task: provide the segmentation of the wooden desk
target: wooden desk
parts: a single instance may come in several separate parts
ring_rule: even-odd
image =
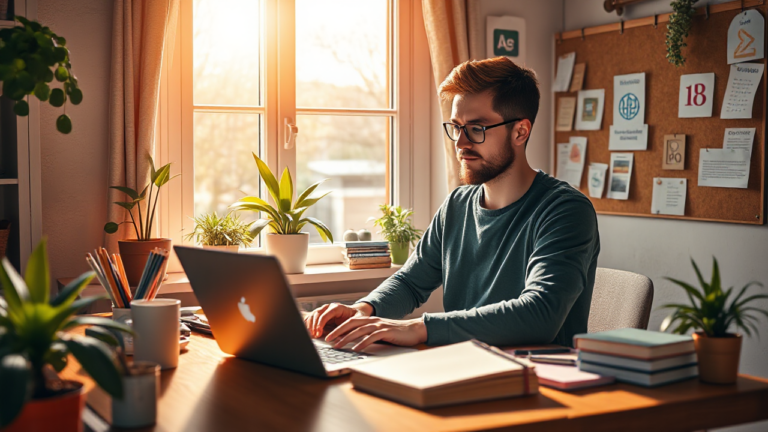
[[[182,354],[177,369],[163,372],[157,426],[145,430],[162,431],[226,431],[249,430],[282,431],[451,431],[466,430],[559,431],[618,431],[636,432],[690,431],[768,419],[768,379],[741,376],[734,386],[709,385],[693,380],[652,389],[623,384],[617,384],[568,393],[540,386],[540,395],[426,410],[418,410],[356,391],[346,378],[322,380],[234,358],[221,352],[214,339],[194,334],[186,352]],[[87,382],[89,407],[107,421],[111,418],[109,397],[84,375],[72,359],[64,374],[68,378]]]

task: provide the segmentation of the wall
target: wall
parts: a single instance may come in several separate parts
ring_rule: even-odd
[[[52,279],[74,276],[88,269],[84,259],[85,252],[101,245],[106,214],[107,152],[108,126],[108,96],[110,65],[112,17],[112,1],[104,0],[38,0],[38,20],[66,38],[75,75],[78,79],[84,95],[83,101],[79,106],[67,105],[66,112],[72,119],[74,129],[68,136],[57,132],[55,126],[56,118],[64,111],[45,103],[41,105],[40,131],[42,160],[42,186],[43,234],[47,236]]]

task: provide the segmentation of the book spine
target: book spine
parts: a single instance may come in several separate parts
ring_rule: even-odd
[[[349,269],[353,270],[362,269],[367,269],[386,268],[390,268],[391,266],[391,262],[386,262],[388,263],[374,264],[350,264],[348,265]]]
[[[385,252],[370,252],[368,253],[349,253],[344,255],[348,257],[351,258],[377,257],[389,257],[391,253]]]
[[[364,242],[349,242],[343,243],[343,247],[350,249],[353,248],[361,248],[384,247],[388,247],[389,243],[387,242],[377,242],[368,241]]]

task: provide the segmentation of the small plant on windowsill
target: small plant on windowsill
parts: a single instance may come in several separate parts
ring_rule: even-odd
[[[266,235],[265,242],[266,253],[277,257],[286,273],[303,273],[305,269],[309,242],[309,235],[300,231],[308,224],[315,228],[323,240],[333,242],[333,237],[331,232],[325,224],[316,218],[304,216],[305,211],[331,192],[330,191],[314,198],[309,198],[317,187],[326,180],[322,180],[310,186],[294,200],[294,186],[288,167],[283,171],[279,183],[268,166],[254,152],[253,156],[262,179],[276,206],[271,205],[265,200],[257,196],[248,196],[241,198],[229,207],[234,210],[245,210],[265,213],[266,218],[257,220],[251,224],[251,232],[254,239],[264,228],[269,227],[272,233]]]
[[[742,338],[742,334],[730,333],[730,329],[741,330],[750,336],[753,329],[756,335],[759,330],[756,324],[760,321],[754,314],[761,314],[768,318],[768,311],[752,306],[755,300],[768,299],[768,295],[764,294],[744,295],[752,285],[763,286],[758,282],[751,282],[742,287],[729,303],[733,290],[733,286],[723,291],[717,259],[713,258],[712,276],[709,282],[705,281],[695,261],[691,261],[701,288],[673,278],[665,278],[684,289],[691,304],[666,304],[661,307],[674,310],[662,323],[661,330],[666,331],[674,323],[678,323],[671,332],[684,335],[690,330],[699,330],[693,334],[697,352],[700,379],[707,382],[718,383],[732,383],[736,381]]]
[[[217,248],[234,252],[237,252],[240,246],[249,247],[252,241],[252,236],[250,232],[250,223],[241,221],[238,215],[229,213],[223,217],[219,217],[216,212],[208,214],[204,214],[192,219],[195,223],[193,231],[185,236],[185,240],[194,240],[199,244],[205,248]]]
[[[390,248],[392,263],[400,265],[404,264],[410,253],[410,246],[415,246],[416,242],[420,239],[423,231],[415,228],[410,220],[413,214],[412,209],[403,209],[399,206],[392,206],[384,204],[379,206],[383,215],[377,219],[372,217],[368,220],[374,222],[374,226],[381,228],[379,232],[390,244]]]

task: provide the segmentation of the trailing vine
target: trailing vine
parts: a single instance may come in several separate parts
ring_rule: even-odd
[[[695,13],[693,5],[698,0],[675,0],[671,2],[674,13],[670,15],[666,40],[667,53],[666,57],[668,61],[677,67],[683,66],[686,60],[681,53],[682,48],[686,47],[685,38],[688,37],[693,17]]]

